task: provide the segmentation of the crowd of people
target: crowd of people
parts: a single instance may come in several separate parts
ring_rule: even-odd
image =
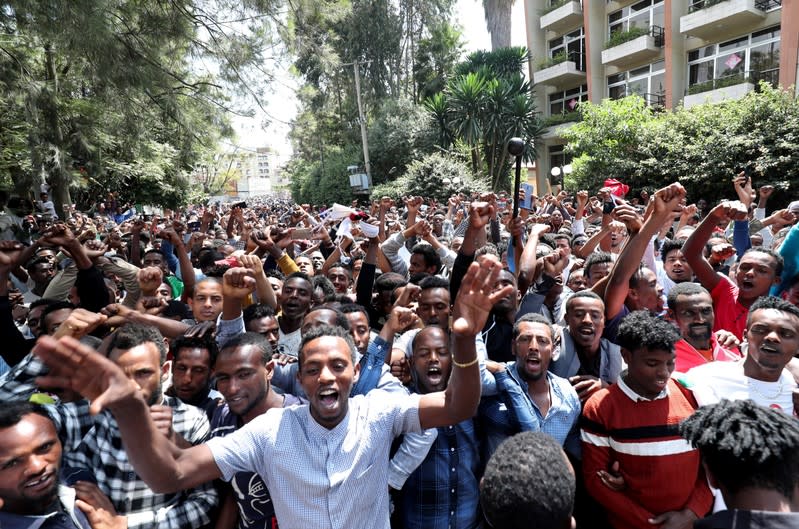
[[[633,197],[623,186],[534,197],[516,215],[512,195],[454,195],[444,204],[420,196],[323,207],[267,197],[144,215],[110,195],[89,213],[67,208],[58,216],[45,194],[39,207],[51,210],[46,217],[26,218],[8,209],[6,196],[0,196],[0,484],[0,528],[74,528],[297,529],[354,527],[415,529],[532,528],[782,529],[799,527],[799,290],[799,200],[776,212],[767,207],[773,188],[756,187],[744,173],[731,177],[730,198],[713,206],[689,196],[679,183]]]

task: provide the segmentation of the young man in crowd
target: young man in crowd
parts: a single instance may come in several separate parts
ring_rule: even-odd
[[[582,409],[577,393],[569,381],[548,371],[553,352],[554,328],[541,314],[525,314],[513,326],[513,348],[517,361],[505,364],[487,361],[486,367],[495,377],[498,395],[494,397],[484,397],[480,408],[486,436],[487,454],[492,454],[503,440],[521,431],[543,431],[565,446],[570,439],[570,449],[575,455],[579,453],[579,440],[575,429]]]
[[[714,321],[714,314],[712,298],[707,290],[697,283],[683,282],[675,285],[669,293],[667,299],[670,319],[675,323],[682,338],[675,345],[676,358],[675,363],[675,370],[684,374],[692,368],[709,362],[720,361],[738,361],[741,357],[739,353],[725,347],[720,343],[713,331]]]
[[[561,332],[559,343],[556,347],[550,370],[558,376],[569,380],[576,390],[581,402],[585,402],[591,395],[601,388],[616,382],[622,370],[622,359],[618,345],[603,337],[605,322],[605,310],[603,301],[599,296],[587,289],[573,294],[566,303],[565,318],[567,325]]]
[[[724,401],[703,407],[680,424],[680,432],[701,454],[705,471],[711,485],[720,489],[727,508],[695,523],[695,529],[792,529],[799,526],[799,514],[794,506],[799,485],[799,425],[795,419],[775,410],[760,406],[748,400]]]
[[[479,495],[478,490],[478,474],[480,463],[480,449],[473,418],[469,418],[456,424],[438,428],[438,434],[426,457],[405,482],[398,507],[401,509],[401,518],[405,529],[445,529],[456,527],[467,529],[477,527]],[[423,395],[445,391],[453,368],[448,333],[439,327],[427,326],[414,337],[411,363],[412,387],[415,393]]]
[[[749,399],[762,406],[783,411],[791,417],[794,413],[793,393],[797,388],[797,383],[786,367],[799,350],[799,307],[779,298],[768,296],[756,300],[749,309],[746,325],[745,357],[738,361],[705,364],[691,369],[685,378],[700,405],[716,403],[723,399],[736,400]]]
[[[221,395],[211,387],[212,369],[218,353],[218,348],[215,340],[211,337],[209,332],[201,336],[195,337],[180,336],[171,342],[172,357],[172,383],[166,394],[177,398],[186,403],[204,410],[210,420],[221,399]]]
[[[218,388],[226,402],[217,407],[211,419],[211,438],[222,437],[230,434],[269,410],[301,404],[301,400],[289,394],[278,394],[270,383],[274,367],[270,345],[262,335],[248,331],[228,341],[215,359],[214,372]],[[268,489],[259,474],[251,472],[238,472],[232,478],[222,497],[216,527],[243,529],[275,529],[278,523]]]
[[[452,329],[453,373],[445,391],[396,399],[379,390],[350,400],[350,390],[358,375],[354,345],[345,330],[323,327],[304,335],[299,357],[299,377],[310,405],[269,411],[225,438],[213,438],[208,444],[185,450],[177,447],[158,431],[137,388],[113,362],[68,338],[57,341],[44,337],[35,349],[54,371],[43,381],[81,389],[95,413],[106,407],[116,416],[123,438],[137,441],[124,444],[136,471],[159,491],[177,491],[221,477],[229,480],[239,471],[259,472],[271,492],[277,517],[284,528],[351,526],[388,528],[388,494],[385,486],[389,464],[385,456],[394,437],[399,433],[452,425],[474,416],[480,395],[475,336],[485,323],[491,304],[511,292],[509,288],[492,292],[500,268],[490,263],[470,266],[455,304]]]
[[[212,484],[204,481],[168,494],[155,493],[138,475],[126,455],[118,423],[110,413],[91,414],[88,400],[45,407],[56,425],[63,444],[65,474],[83,482],[93,482],[120,516],[125,516],[127,525],[131,529],[146,529],[154,526],[176,529],[192,529],[209,523],[219,498]],[[121,376],[116,382],[125,384],[142,399],[146,416],[159,436],[185,446],[206,441],[209,431],[208,419],[201,410],[163,394],[163,382],[169,370],[163,337],[155,329],[129,323],[115,333],[107,347],[108,355],[104,359]],[[59,383],[47,384],[47,368],[31,354],[0,380],[0,396],[4,402],[28,398],[35,389],[34,381],[45,387],[58,387]],[[104,321],[102,316],[94,314],[94,319],[82,330],[88,333]],[[83,323],[77,318],[66,322],[65,326],[75,328]],[[90,378],[84,383],[95,384],[100,380]],[[137,433],[131,439],[138,439]]]
[[[117,515],[113,507],[104,496],[96,491],[96,484],[79,482],[69,488],[61,483],[62,446],[54,423],[43,407],[26,401],[10,401],[0,407],[0,527],[8,529],[43,527],[55,527],[61,529],[124,529],[128,526],[125,517]]]
[[[747,209],[739,202],[729,202],[725,201],[713,208],[697,227],[685,243],[683,251],[699,283],[709,291],[713,300],[715,317],[714,330],[723,329],[730,331],[739,339],[743,339],[749,308],[759,297],[768,295],[771,287],[780,284],[783,263],[781,255],[771,250],[760,247],[749,248],[741,257],[735,275],[735,284],[728,278],[715,270],[704,255],[704,247],[718,224],[746,219]]]
[[[606,509],[610,523],[616,529],[638,529],[652,525],[670,529],[685,528],[708,512],[712,503],[712,496],[701,468],[699,453],[682,440],[675,429],[679,422],[693,414],[697,406],[690,392],[672,379],[670,375],[674,368],[674,344],[679,337],[671,325],[640,310],[626,316],[619,327],[618,338],[622,353],[628,368],[615,384],[594,394],[585,405],[582,418],[583,475],[588,493]],[[617,461],[627,486],[620,490],[611,489],[604,482],[606,472],[611,471]]]
[[[547,434],[536,432],[523,432],[506,439],[497,449],[488,461],[480,487],[480,501],[485,518],[490,527],[506,529],[575,529],[575,522],[572,516],[576,488],[574,471],[559,443]]]

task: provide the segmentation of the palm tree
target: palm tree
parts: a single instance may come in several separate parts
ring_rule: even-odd
[[[484,14],[485,16],[487,29],[491,37],[492,47],[492,51],[511,46],[511,14],[513,5],[516,0],[483,0]]]
[[[487,80],[479,73],[470,73],[453,80],[449,86],[449,103],[451,111],[451,120],[450,125],[456,137],[460,138],[470,147],[472,170],[476,173],[481,169],[479,143],[483,138],[483,132],[482,125],[484,117],[486,98]]]

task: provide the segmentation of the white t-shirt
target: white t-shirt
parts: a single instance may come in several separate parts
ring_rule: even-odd
[[[721,399],[736,400],[751,400],[761,406],[776,409],[792,416],[794,411],[792,394],[797,385],[793,377],[785,368],[777,382],[760,381],[744,375],[744,359],[736,362],[711,362],[694,368],[688,371],[686,378],[700,406],[718,403]]]

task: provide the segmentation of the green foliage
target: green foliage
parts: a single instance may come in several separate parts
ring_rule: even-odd
[[[305,83],[299,95],[300,111],[293,123],[290,135],[294,151],[292,167],[310,167],[318,165],[337,149],[353,153],[347,164],[362,164],[360,125],[355,94],[352,62],[359,61],[362,99],[367,125],[373,181],[377,183],[400,176],[411,161],[430,151],[435,141],[429,118],[414,102],[438,91],[445,85],[460,54],[461,44],[460,32],[449,22],[453,0],[295,0],[283,35],[295,58],[294,67]],[[291,186],[295,196],[307,196],[300,182]],[[300,178],[304,171],[296,170],[289,173]]]
[[[631,26],[628,30],[612,33],[605,45],[605,50],[622,44],[640,37],[649,34],[649,29],[635,26]]]
[[[522,72],[527,53],[524,48],[508,48],[492,52],[475,52],[456,69],[463,74],[449,81],[444,92],[426,100],[425,106],[438,129],[439,146],[446,149],[459,140],[469,147],[472,173],[486,175],[493,190],[509,189],[509,173],[511,162],[506,147],[510,137],[521,137],[526,143],[525,159],[529,161],[535,158],[535,152],[531,146],[542,130],[537,114],[530,84],[524,78]]]
[[[692,95],[702,93],[716,89],[740,84],[746,82],[743,72],[738,73],[710,80],[702,83],[694,84],[688,88],[688,93]]]
[[[444,89],[450,73],[457,63],[463,46],[462,35],[460,30],[445,21],[434,26],[430,30],[430,36],[421,40],[415,57],[413,74],[416,85],[416,93],[417,101],[422,101],[440,92]]]
[[[548,116],[542,120],[541,125],[544,128],[566,123],[576,122],[582,120],[582,114],[578,111],[572,111],[570,112],[564,112]]]
[[[214,150],[218,139],[232,134],[226,114],[243,110],[232,107],[226,94],[232,88],[259,101],[268,72],[262,54],[270,43],[269,20],[277,14],[271,0],[178,0],[167,3],[143,3],[131,0],[75,0],[68,2],[25,1],[0,2],[0,32],[4,35],[0,57],[0,75],[4,97],[0,103],[0,179],[11,180],[18,191],[26,194],[44,179],[51,185],[56,206],[70,202],[74,193],[78,202],[113,189],[122,201],[175,205],[188,199],[186,176],[205,151]],[[222,24],[220,19],[251,20],[257,15],[259,24]]]
[[[734,196],[730,181],[737,170],[748,164],[752,165],[755,185],[774,184],[778,189],[772,201],[776,205],[788,202],[787,190],[799,184],[799,100],[789,92],[776,89],[762,82],[757,92],[751,92],[741,100],[683,108],[670,112],[653,112],[639,96],[632,96],[619,100],[606,100],[600,106],[582,102],[580,109],[584,120],[565,131],[569,151],[575,156],[572,164],[573,172],[565,183],[569,189],[598,189],[605,178],[612,177],[620,179],[635,189],[654,189],[678,180],[685,186],[692,202],[701,197],[710,202]]]
[[[539,15],[542,16],[547,14],[557,9],[562,6],[571,1],[572,0],[553,0],[544,8],[539,10]]]
[[[508,47],[493,51],[478,50],[472,53],[461,63],[456,66],[455,74],[459,76],[480,72],[487,76],[496,77],[510,77],[520,74],[523,70],[528,57],[528,53],[526,47]]]
[[[411,163],[406,173],[395,180],[386,182],[374,188],[372,194],[373,199],[384,196],[388,196],[397,200],[405,196],[421,196],[426,198],[432,198],[440,202],[445,202],[453,194],[460,192],[484,192],[488,190],[486,183],[480,179],[476,179],[471,176],[467,165],[451,156],[438,153],[433,153]]]
[[[325,204],[330,205],[336,202],[348,205],[354,197],[351,190],[347,168],[359,157],[359,145],[351,145],[344,148],[338,147],[330,147],[325,151],[323,159],[308,165],[295,158],[287,167],[287,171],[291,179],[291,190],[293,199],[300,203]]]
[[[546,57],[538,62],[537,66],[539,70],[548,68],[567,61],[568,59],[568,53],[564,50],[551,57]]]
[[[425,154],[432,151],[436,141],[436,132],[428,114],[423,107],[415,104],[409,99],[400,98],[395,100],[386,100],[375,113],[374,121],[369,128],[369,137],[371,171],[374,184],[382,183],[393,176],[405,173],[407,167],[413,160],[421,158]],[[355,161],[361,160],[359,155]]]

